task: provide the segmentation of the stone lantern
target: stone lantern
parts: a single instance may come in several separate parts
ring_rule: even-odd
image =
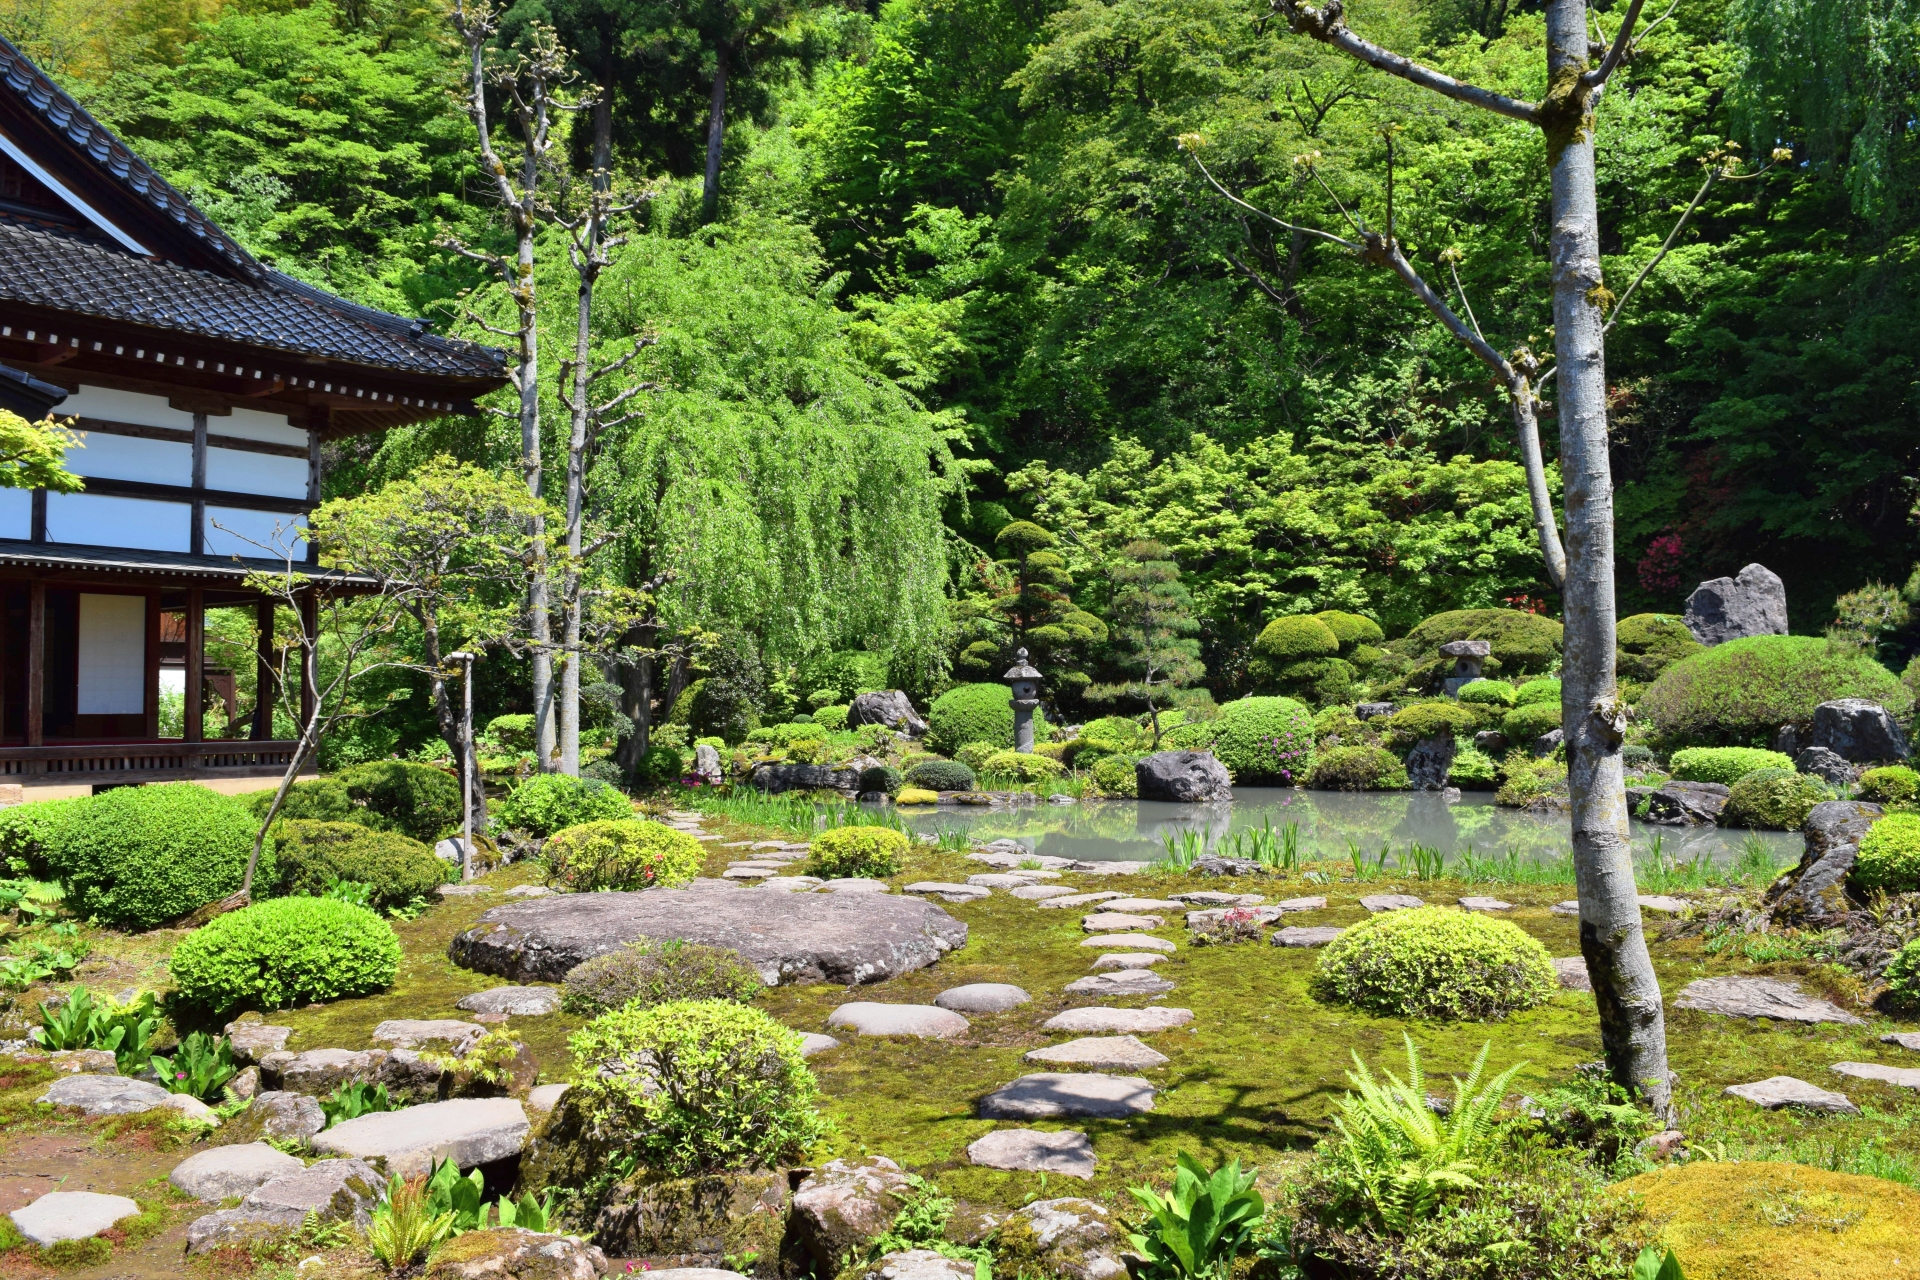
[[[1014,751],[1031,754],[1034,750],[1033,713],[1039,704],[1038,687],[1041,674],[1029,664],[1027,650],[1023,648],[1017,652],[1015,665],[1006,672],[1004,677],[1011,689],[1014,720]]]
[[[1460,640],[1443,644],[1437,649],[1440,656],[1454,658],[1453,670],[1443,684],[1448,697],[1457,697],[1461,687],[1482,677],[1482,669],[1491,652],[1491,643],[1485,640]]]

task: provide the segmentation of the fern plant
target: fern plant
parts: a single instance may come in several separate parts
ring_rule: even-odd
[[[429,1201],[425,1176],[404,1180],[395,1174],[380,1203],[372,1211],[365,1233],[368,1248],[388,1271],[405,1271],[426,1257],[453,1233],[456,1219],[452,1211],[435,1212]]]
[[[1174,1186],[1164,1197],[1148,1186],[1129,1187],[1129,1192],[1149,1213],[1141,1232],[1130,1233],[1129,1239],[1144,1262],[1138,1267],[1139,1280],[1225,1280],[1234,1259],[1265,1215],[1265,1201],[1252,1188],[1257,1170],[1242,1169],[1237,1158],[1210,1174],[1191,1156],[1183,1152],[1177,1156]]]
[[[1339,1136],[1329,1147],[1347,1204],[1358,1203],[1361,1217],[1399,1233],[1436,1212],[1447,1196],[1480,1188],[1481,1154],[1494,1135],[1494,1119],[1511,1081],[1527,1064],[1521,1061],[1482,1085],[1491,1044],[1484,1045],[1468,1075],[1455,1081],[1453,1106],[1442,1116],[1429,1103],[1418,1050],[1403,1032],[1409,1069],[1405,1082],[1388,1072],[1378,1080],[1356,1053],[1355,1070],[1348,1075],[1355,1090],[1344,1097],[1334,1123]]]

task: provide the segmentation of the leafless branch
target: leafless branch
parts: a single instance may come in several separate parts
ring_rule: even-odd
[[[1632,42],[1632,36],[1645,0],[1630,0],[1629,7],[1609,49],[1600,65],[1582,76],[1582,83],[1591,89],[1604,84],[1626,54]]]
[[[1534,105],[1455,79],[1360,37],[1344,24],[1344,0],[1329,0],[1318,10],[1297,0],[1270,0],[1270,13],[1284,18],[1291,30],[1336,47],[1371,66],[1460,102],[1480,107],[1525,123],[1536,123],[1538,114]]]

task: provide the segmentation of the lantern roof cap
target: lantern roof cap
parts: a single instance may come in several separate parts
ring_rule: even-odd
[[[1035,680],[1040,679],[1041,673],[1031,666],[1028,661],[1028,651],[1024,648],[1017,651],[1015,665],[1006,672],[1003,678],[1010,681],[1018,679]]]

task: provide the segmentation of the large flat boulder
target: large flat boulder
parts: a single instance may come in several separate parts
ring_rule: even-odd
[[[873,1002],[853,1002],[836,1007],[826,1023],[830,1029],[846,1029],[862,1035],[915,1038],[949,1038],[964,1034],[970,1027],[965,1017],[948,1009],[929,1005],[888,1004]]]
[[[1755,563],[1744,566],[1734,578],[1723,577],[1701,583],[1687,599],[1683,619],[1695,639],[1710,646],[1749,636],[1788,634],[1787,600],[1781,579],[1763,566]]]
[[[1231,780],[1227,770],[1209,751],[1161,751],[1137,761],[1135,767],[1139,800],[1179,803],[1208,803],[1228,801],[1232,797]]]
[[[1838,1074],[1858,1079],[1874,1080],[1904,1088],[1920,1090],[1920,1067],[1899,1067],[1876,1063],[1846,1061],[1833,1064],[1831,1070]]]
[[[376,1046],[392,1049],[429,1050],[440,1053],[458,1054],[467,1042],[484,1034],[486,1028],[476,1023],[450,1019],[390,1019],[377,1024],[371,1038]]]
[[[421,1280],[595,1280],[607,1272],[608,1262],[600,1249],[572,1237],[517,1228],[498,1228],[467,1232],[439,1246],[421,1274]]]
[[[45,1247],[67,1241],[88,1239],[112,1227],[116,1222],[139,1213],[139,1206],[131,1198],[90,1192],[50,1192],[9,1215],[16,1229],[31,1243]]]
[[[123,1077],[86,1073],[63,1077],[54,1081],[37,1101],[77,1109],[89,1116],[107,1116],[140,1114],[160,1108],[172,1108],[191,1118],[207,1120],[214,1116],[210,1107],[189,1095],[172,1093],[149,1082]]]
[[[258,1063],[263,1084],[269,1089],[323,1097],[350,1083],[383,1084],[394,1099],[425,1100],[437,1096],[443,1072],[440,1067],[426,1061],[416,1049],[373,1049],[356,1051],[339,1048],[319,1048],[296,1053],[284,1051],[264,1055]]]
[[[850,768],[813,764],[791,763],[764,763],[754,766],[749,775],[748,785],[758,790],[774,794],[798,790],[835,790],[852,793],[858,791],[860,771]]]
[[[493,988],[463,997],[456,1002],[456,1007],[474,1013],[519,1016],[543,1016],[558,1012],[560,1008],[560,993],[554,988],[539,986],[516,986],[510,985]]]
[[[1859,1108],[1844,1095],[1823,1089],[1793,1077],[1781,1075],[1758,1081],[1729,1086],[1723,1091],[1730,1096],[1737,1097],[1766,1109],[1776,1110],[1788,1107],[1841,1114],[1859,1114]]]
[[[1731,789],[1723,784],[1705,782],[1672,781],[1647,793],[1643,821],[1660,825],[1710,825],[1715,824],[1728,799]]]
[[[1153,1110],[1155,1087],[1144,1078],[1073,1072],[1066,1073],[1044,1072],[1020,1077],[983,1098],[977,1108],[981,1119],[1039,1119],[1063,1117],[1121,1118]]]
[[[688,888],[566,895],[503,905],[487,911],[476,925],[454,939],[448,954],[462,966],[519,980],[559,981],[577,964],[642,938],[682,940],[734,949],[750,962],[769,985],[827,983],[850,986],[885,980],[928,965],[967,940],[967,926],[937,906],[918,897],[880,893],[772,894],[699,884]]]
[[[304,1170],[303,1162],[263,1142],[213,1147],[193,1154],[176,1166],[169,1175],[169,1182],[177,1189],[200,1200],[217,1203],[230,1197],[247,1195],[274,1179]]]
[[[430,1171],[436,1162],[449,1158],[462,1170],[521,1154],[530,1126],[521,1103],[509,1098],[485,1099],[458,1099],[365,1115],[339,1123],[315,1136],[311,1144],[316,1151],[383,1164],[388,1173],[409,1177]]]
[[[1757,1018],[1763,1017],[1792,1022],[1861,1024],[1863,1020],[1820,998],[1809,996],[1791,984],[1767,977],[1728,976],[1700,979],[1688,984],[1673,1002],[1675,1007],[1735,1017]]]
[[[256,1093],[247,1109],[223,1126],[222,1137],[231,1142],[242,1143],[273,1140],[298,1143],[304,1142],[325,1127],[325,1116],[316,1098],[307,1094],[277,1090]]]
[[[974,1165],[1011,1171],[1059,1173],[1084,1179],[1093,1177],[1096,1170],[1096,1158],[1087,1133],[1076,1131],[1045,1132],[1027,1129],[1008,1129],[991,1132],[974,1141],[967,1148],[968,1158]]]
[[[1036,1274],[1068,1280],[1119,1280],[1130,1273],[1120,1256],[1127,1250],[1122,1224],[1116,1223],[1105,1207],[1086,1199],[1063,1198],[1036,1202],[1013,1212],[1002,1226],[998,1239],[1032,1253]]]

